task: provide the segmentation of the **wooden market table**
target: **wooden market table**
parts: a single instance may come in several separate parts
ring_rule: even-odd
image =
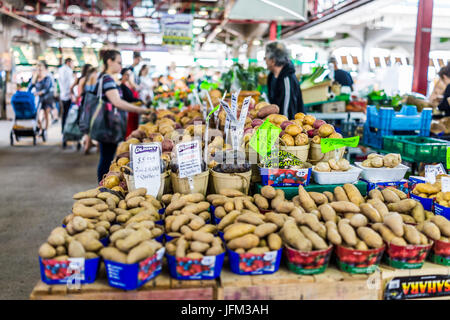
[[[450,280],[450,267],[442,266],[427,261],[421,269],[406,270],[394,269],[385,265],[380,265],[379,271],[371,275],[354,275],[338,270],[334,264],[330,265],[324,273],[316,275],[299,275],[289,271],[283,263],[275,274],[252,276],[242,276],[232,273],[226,263],[219,279],[202,281],[181,281],[172,279],[168,273],[168,267],[163,267],[162,273],[139,289],[127,291],[110,287],[107,282],[105,272],[100,272],[97,281],[91,284],[82,285],[80,290],[69,290],[66,285],[47,285],[40,280],[35,286],[29,298],[35,300],[110,300],[114,299],[129,300],[242,300],[272,300],[318,300],[322,299],[339,300],[375,300],[384,299],[384,293],[389,281],[402,278],[426,276],[425,279],[435,276]],[[432,298],[435,299],[450,299],[450,289],[447,296]]]

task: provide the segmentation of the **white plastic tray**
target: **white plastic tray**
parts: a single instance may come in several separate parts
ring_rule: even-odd
[[[405,175],[409,168],[405,165],[401,164],[394,168],[388,168],[384,167],[380,168],[369,168],[362,166],[362,162],[355,162],[355,165],[361,169],[362,171],[361,177],[366,180],[370,182],[390,182],[399,181],[403,179]]]
[[[312,170],[312,174],[315,182],[321,185],[330,184],[339,184],[352,183],[357,181],[360,174],[362,170],[351,165],[349,170],[340,172],[336,171],[337,172],[323,172]]]

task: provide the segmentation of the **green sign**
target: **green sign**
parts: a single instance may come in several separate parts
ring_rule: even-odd
[[[321,149],[322,153],[324,153],[337,149],[348,146],[351,147],[356,147],[358,146],[360,137],[358,136],[354,136],[356,137],[344,138],[325,138],[321,139]]]
[[[271,153],[272,147],[276,142],[282,129],[274,125],[266,119],[263,123],[257,130],[252,137],[249,143],[250,147],[251,147],[259,154],[263,157],[270,153]]]
[[[217,111],[220,106],[221,105],[217,105],[214,109],[211,110],[206,119],[206,121],[210,121],[209,120],[212,114],[216,111]]]
[[[446,165],[447,169],[450,169],[450,147],[447,147],[447,152],[446,156],[447,162],[446,160],[447,164]]]

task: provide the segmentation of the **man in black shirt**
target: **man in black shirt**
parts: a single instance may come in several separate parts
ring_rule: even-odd
[[[439,75],[441,79],[446,87],[443,95],[443,99],[441,101],[438,106],[438,109],[443,112],[444,112],[445,116],[450,116],[450,103],[449,105],[450,97],[450,69],[448,64],[447,66],[442,68],[439,73]]]
[[[329,58],[329,63],[332,63],[334,67],[334,80],[340,84],[342,86],[346,86],[350,87],[353,92],[353,80],[349,72],[346,71],[338,68],[337,64],[337,60],[333,57]]]
[[[270,72],[268,79],[268,91],[270,103],[278,105],[280,109],[280,114],[286,115],[289,119],[293,119],[296,113],[303,112],[303,102],[299,82],[295,74],[295,69],[290,59],[287,49],[282,43],[277,42],[273,42],[266,45],[265,59],[267,68]]]

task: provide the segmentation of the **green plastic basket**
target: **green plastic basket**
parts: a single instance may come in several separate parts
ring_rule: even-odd
[[[405,157],[411,158],[417,161],[446,162],[446,151],[450,143],[444,140],[427,137],[415,136],[388,136],[383,138],[383,149],[390,152],[399,153]]]

